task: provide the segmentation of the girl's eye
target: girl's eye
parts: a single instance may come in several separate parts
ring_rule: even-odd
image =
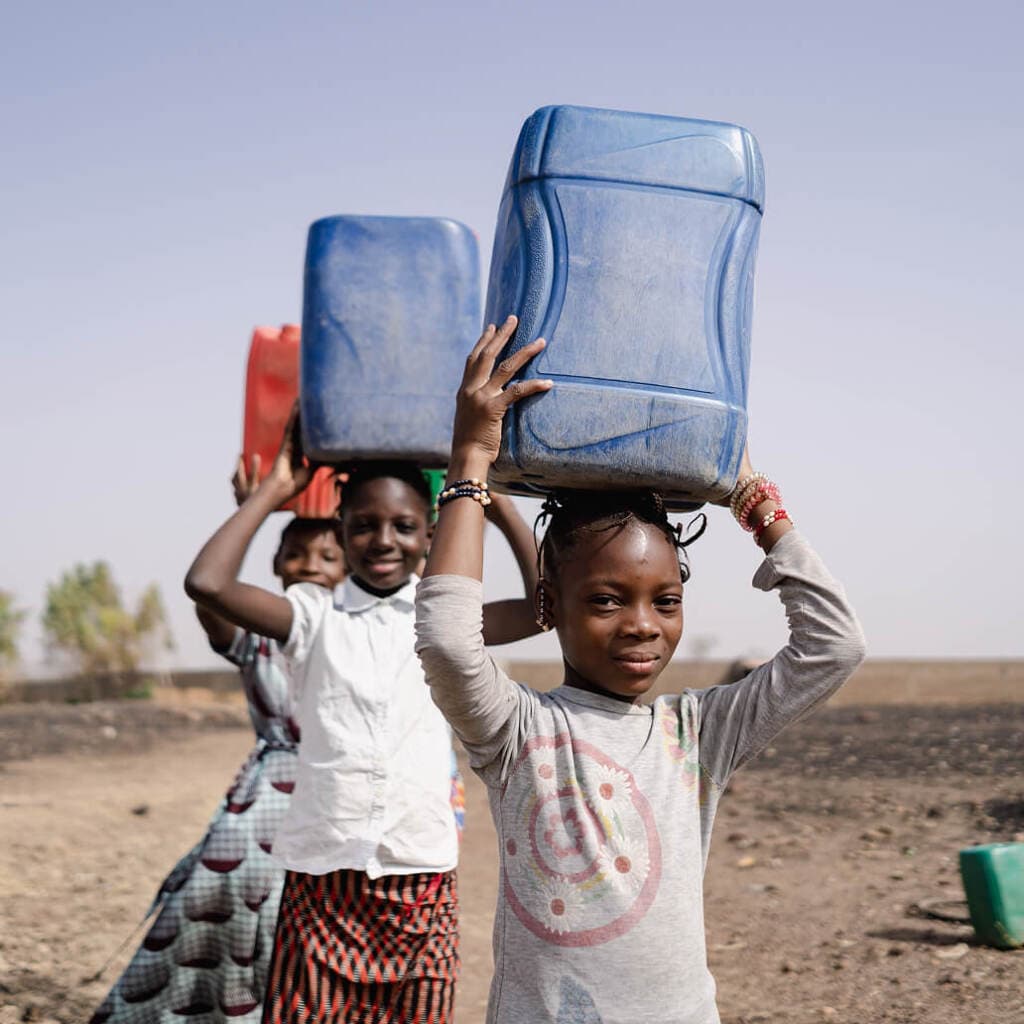
[[[674,595],[666,595],[656,600],[655,605],[659,610],[668,611],[674,611],[681,606],[683,600],[679,597]]]
[[[416,532],[417,524],[413,522],[400,522],[395,526],[399,532],[408,534]]]
[[[618,600],[614,596],[605,594],[598,594],[589,598],[590,604],[600,608],[612,608],[618,605]]]

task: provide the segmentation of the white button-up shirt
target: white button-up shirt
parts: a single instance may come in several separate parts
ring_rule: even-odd
[[[386,599],[369,594],[350,578],[332,592],[314,584],[294,584],[285,592],[293,610],[293,626],[284,647],[301,735],[295,788],[286,816],[274,841],[275,858],[288,869],[321,875],[337,869],[360,869],[372,877],[452,870],[457,862],[458,843],[450,797],[451,739],[449,727],[433,702],[414,648],[414,602],[417,576]]]

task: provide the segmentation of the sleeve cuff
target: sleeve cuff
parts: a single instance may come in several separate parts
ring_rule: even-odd
[[[476,600],[482,602],[483,594],[483,587],[482,582],[470,577],[454,574],[431,575],[420,581],[417,590],[417,596],[426,598],[445,595],[449,595]]]
[[[753,576],[752,583],[753,587],[765,591],[769,591],[788,575],[788,566],[803,552],[809,549],[806,539],[794,528],[781,537],[772,548],[771,552],[766,555]]]

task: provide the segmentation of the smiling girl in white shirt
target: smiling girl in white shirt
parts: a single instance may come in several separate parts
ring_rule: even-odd
[[[256,491],[204,546],[186,576],[186,592],[197,602],[239,625],[280,641],[289,666],[302,742],[295,790],[286,818],[274,842],[274,854],[288,870],[277,929],[263,1020],[275,1024],[313,1017],[362,1024],[384,1020],[445,1024],[451,1020],[458,955],[457,899],[454,873],[459,845],[450,800],[451,732],[430,697],[414,647],[415,572],[427,549],[430,533],[430,489],[422,474],[408,463],[366,464],[354,470],[344,489],[341,518],[349,580],[331,592],[314,582],[297,582],[281,596],[237,580],[249,542],[269,513],[304,489],[314,470],[302,457],[295,413],[272,469]],[[506,643],[537,632],[530,601],[497,602],[484,608],[484,633],[489,643]],[[491,517],[513,545],[528,595],[536,584],[532,534],[506,498],[490,506]]]

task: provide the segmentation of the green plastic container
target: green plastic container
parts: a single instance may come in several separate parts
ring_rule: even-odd
[[[961,850],[959,856],[960,869],[973,926],[979,939],[986,944],[1001,949],[1024,947],[1024,843],[996,843]]]
[[[426,469],[422,471],[431,489],[431,501],[432,505],[436,504],[439,495],[444,486],[447,473],[446,469]]]

